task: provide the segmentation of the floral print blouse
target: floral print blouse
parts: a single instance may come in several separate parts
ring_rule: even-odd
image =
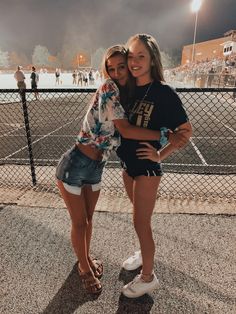
[[[83,122],[82,127],[77,137],[77,142],[81,143],[85,145],[90,144],[103,151],[103,160],[107,160],[112,150],[116,149],[120,144],[120,136],[114,125],[113,120],[120,119],[127,119],[125,112],[120,102],[119,90],[117,86],[111,79],[107,79],[97,90],[93,99],[86,114]]]

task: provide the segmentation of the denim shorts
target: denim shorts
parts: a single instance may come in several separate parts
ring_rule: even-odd
[[[70,188],[69,192],[77,189],[77,192],[71,194],[80,194],[81,188],[85,185],[90,185],[96,190],[100,189],[100,185],[104,166],[105,166],[105,161],[94,160],[90,158],[81,152],[77,146],[75,145],[64,154],[62,156],[58,163],[56,170],[56,178],[64,183],[64,187],[68,190]]]

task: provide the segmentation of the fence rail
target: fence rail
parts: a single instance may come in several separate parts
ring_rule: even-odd
[[[184,86],[200,88],[228,88],[232,87],[232,88],[236,87],[236,74],[220,74],[216,73],[212,74],[200,73],[187,73],[183,72],[179,72],[175,73],[171,72],[169,74],[168,80],[170,81],[177,82],[175,81],[180,82],[184,84]]]
[[[39,100],[34,99],[34,93],[28,89],[21,95],[17,89],[0,89],[0,106],[1,110],[0,117],[0,187],[36,188],[43,191],[48,190],[56,191],[54,174],[56,165],[61,155],[74,143],[76,134],[79,129],[88,105],[96,89],[39,89]],[[163,163],[164,176],[160,188],[160,196],[192,198],[198,199],[207,198],[222,198],[235,201],[236,179],[236,104],[235,100],[236,88],[193,88],[189,89],[183,88],[177,90],[193,126],[193,136],[186,147],[168,157]],[[115,153],[113,153],[105,169],[103,180],[103,189],[111,191],[124,192],[119,161]]]

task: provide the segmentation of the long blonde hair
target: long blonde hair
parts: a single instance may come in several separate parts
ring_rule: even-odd
[[[104,55],[101,67],[103,76],[105,79],[110,77],[108,73],[107,64],[108,59],[114,56],[119,55],[124,56],[126,62],[127,60],[127,51],[124,45],[115,45],[110,47],[106,50],[106,51]]]
[[[107,62],[109,58],[119,55],[124,56],[126,64],[127,62],[127,50],[124,45],[119,44],[109,47],[105,52],[101,66],[102,74],[105,79],[110,78],[110,77],[108,73]],[[118,83],[116,83],[119,89],[120,93],[120,100],[122,105],[126,112],[129,102],[133,94],[134,89],[135,85],[135,80],[134,80],[127,67],[128,73],[128,77],[127,82],[125,86],[121,86],[120,87]]]
[[[137,34],[129,38],[126,44],[127,50],[130,45],[133,41],[140,40],[145,46],[149,52],[151,59],[151,75],[152,79],[159,81],[164,81],[163,67],[161,59],[161,55],[158,43],[157,42],[153,36],[146,34]]]

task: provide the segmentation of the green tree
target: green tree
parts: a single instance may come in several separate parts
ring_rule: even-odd
[[[50,55],[49,51],[48,50],[45,46],[37,45],[36,47],[35,45],[34,51],[32,57],[32,62],[34,65],[41,66],[45,66],[49,65]]]
[[[103,56],[105,52],[105,49],[101,47],[99,48],[92,54],[91,59],[91,64],[92,68],[97,69],[99,69],[102,61]]]
[[[24,66],[24,67],[28,65],[29,65],[30,62],[27,56],[23,53],[18,53],[14,51],[13,51],[9,53],[9,64],[11,68],[15,68],[19,65]]]
[[[8,52],[5,52],[0,49],[0,66],[1,68],[5,68],[9,67],[9,56]]]

